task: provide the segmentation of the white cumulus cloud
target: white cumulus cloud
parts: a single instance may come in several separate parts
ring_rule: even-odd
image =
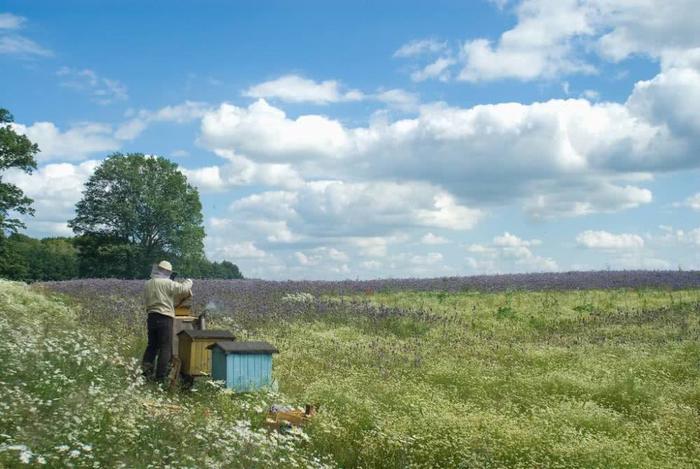
[[[516,78],[524,80],[555,76],[562,73],[581,72],[591,73],[595,69],[574,57],[572,39],[577,36],[593,34],[594,30],[583,6],[577,0],[525,0],[516,7],[518,22],[514,28],[503,33],[495,44],[485,39],[477,39],[466,42],[461,52],[464,65],[458,76],[460,80],[477,81],[510,78]]]
[[[279,78],[258,84],[251,87],[244,92],[244,96],[255,98],[261,100],[276,100],[289,103],[309,103],[323,105],[334,103],[360,101],[373,101],[383,103],[390,107],[405,111],[414,111],[420,102],[417,95],[398,88],[385,90],[381,88],[374,92],[365,92],[355,89],[346,89],[336,80],[329,80],[318,82],[311,79],[296,75],[286,75]]]
[[[391,89],[377,92],[374,96],[375,99],[397,109],[405,111],[412,111],[417,109],[419,104],[419,99],[417,95],[401,89]]]
[[[346,101],[356,101],[364,99],[364,94],[357,90],[341,90],[341,84],[333,79],[319,82],[296,75],[286,75],[276,79],[264,82],[253,86],[243,93],[246,96],[255,98],[278,99],[282,101],[296,103],[307,102],[319,104],[325,104]]]
[[[215,110],[207,113],[202,120],[200,141],[208,148],[218,151],[233,151],[234,153],[260,160],[286,162],[343,153],[348,142],[348,137],[341,123],[321,115],[303,115],[295,119],[289,119],[282,110],[269,104],[261,98],[246,108],[239,107],[225,103]]]
[[[193,101],[186,101],[180,104],[167,106],[156,110],[152,110],[142,109],[136,112],[131,112],[128,120],[120,125],[115,132],[115,137],[124,140],[132,140],[138,137],[150,124],[161,122],[167,122],[183,124],[197,120],[205,116],[209,108],[205,103]]]
[[[323,246],[302,252],[300,251],[295,252],[295,256],[300,265],[307,266],[317,266],[323,264],[339,263],[342,264],[347,263],[349,259],[348,255],[344,252],[335,248]]]
[[[67,227],[67,221],[73,217],[75,205],[81,198],[85,183],[100,163],[94,159],[77,164],[65,163],[54,163],[41,166],[31,174],[11,169],[2,175],[6,181],[16,185],[28,196],[34,200],[33,206],[36,212],[34,217],[25,217],[27,226],[43,235],[64,236],[72,234],[71,230]]]
[[[277,179],[292,180],[298,188],[302,179],[324,180],[351,179],[357,181],[414,181],[445,189],[428,212],[414,211],[414,219],[434,227],[455,226],[461,220],[462,229],[473,225],[476,207],[516,203],[533,218],[545,219],[615,212],[634,208],[653,202],[653,193],[643,185],[657,173],[699,167],[700,131],[693,112],[700,104],[700,81],[696,67],[700,62],[689,53],[669,64],[656,77],[638,83],[625,103],[593,102],[583,99],[552,100],[528,104],[508,103],[479,105],[468,108],[452,107],[442,103],[422,105],[415,117],[391,120],[388,115],[376,115],[366,126],[350,127],[326,116],[311,113],[290,119],[283,110],[260,99],[246,108],[227,104],[205,112],[199,142],[223,157],[244,159],[256,164],[277,164],[279,170],[293,170],[299,179],[287,175]],[[221,170],[208,169],[201,175],[215,186],[224,186]]]
[[[248,196],[234,202],[230,209],[241,219],[266,219],[270,221],[286,220],[292,232],[308,236],[322,237],[383,236],[391,234],[403,227],[431,227],[455,230],[470,230],[483,215],[481,211],[460,205],[452,197],[436,188],[425,184],[379,182],[365,183],[346,183],[339,181],[318,181],[307,183],[295,191],[272,191]]]
[[[228,244],[224,242],[219,238],[215,238],[219,245],[214,250],[216,253],[217,257],[225,259],[258,258],[266,257],[266,253],[262,250],[256,247],[255,243],[251,241],[246,241]]]
[[[536,246],[541,244],[541,240],[526,240],[519,238],[519,237],[508,232],[504,232],[504,234],[494,237],[493,242],[493,246],[504,247],[525,247]]]
[[[522,238],[509,232],[505,232],[501,235],[495,236],[489,244],[471,244],[466,247],[466,251],[473,255],[466,258],[467,263],[475,272],[483,273],[538,271],[555,271],[560,269],[557,263],[554,259],[535,254],[531,248],[541,245],[541,241],[536,239],[528,240]]]
[[[341,174],[367,179],[398,178],[402,180],[419,180],[442,186],[459,199],[469,202],[506,202],[520,200],[524,209],[535,218],[575,216],[633,208],[652,201],[651,191],[637,184],[650,178],[650,171],[665,171],[700,165],[694,150],[700,140],[697,134],[669,126],[660,111],[651,122],[644,109],[640,92],[626,104],[594,103],[581,99],[555,100],[530,104],[508,103],[459,108],[439,104],[421,105],[418,116],[391,122],[386,116],[371,120],[367,127],[348,128],[338,121],[322,115],[310,114],[291,119],[280,109],[261,99],[245,108],[224,104],[206,113],[202,121],[200,143],[221,155],[238,155],[254,162],[288,164],[307,178],[336,178]],[[659,94],[644,97],[644,103],[654,103]],[[674,111],[668,107],[666,116],[672,121]]]
[[[443,260],[443,254],[436,252],[432,252],[425,255],[415,255],[410,258],[410,262],[411,264],[423,266],[428,265],[433,265],[441,263]]]
[[[53,122],[37,122],[29,126],[20,124],[11,124],[15,131],[26,136],[33,142],[38,144],[40,151],[38,158],[39,162],[61,159],[66,160],[80,160],[94,153],[113,151],[120,147],[121,142],[114,137],[111,126],[97,123],[81,123],[62,131]]]
[[[394,57],[403,58],[413,57],[426,54],[432,54],[439,53],[447,49],[447,42],[443,41],[439,41],[433,38],[413,40],[403,45],[394,53]]]
[[[227,158],[230,163],[217,166],[209,166],[190,169],[180,168],[188,178],[189,182],[196,186],[201,190],[210,192],[223,191],[240,186],[247,186],[256,184],[271,187],[277,187],[292,189],[303,185],[303,180],[297,171],[289,164],[265,163],[256,163],[246,158],[232,155]]]
[[[622,250],[633,249],[639,249],[643,248],[645,243],[643,238],[640,235],[625,233],[616,234],[601,230],[597,231],[593,230],[587,230],[576,236],[576,242],[581,246],[592,249]]]
[[[700,211],[700,193],[696,193],[685,200],[684,205],[696,211]]]
[[[659,237],[660,241],[671,244],[686,245],[688,244],[700,246],[700,227],[688,230],[680,229],[675,229],[672,227],[662,227],[664,234]]]
[[[456,61],[449,57],[441,57],[419,70],[417,70],[411,73],[411,79],[416,82],[421,82],[430,79],[437,79],[441,81],[448,81],[450,77],[449,67],[456,63]]]
[[[696,13],[697,3],[693,0],[666,2],[659,0],[630,0],[619,2],[604,0],[523,0],[514,7],[518,22],[513,28],[504,32],[495,43],[482,38],[466,41],[462,50],[463,65],[459,75],[461,80],[478,81],[508,78],[531,80],[573,73],[592,73],[596,68],[584,58],[587,51],[594,50],[605,60],[619,61],[638,53],[664,60],[672,59],[680,52],[700,46],[700,38],[697,34],[700,22]]]

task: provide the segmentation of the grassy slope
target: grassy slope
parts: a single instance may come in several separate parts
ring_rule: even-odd
[[[343,467],[469,466],[476,467],[691,467],[700,465],[700,356],[698,310],[700,292],[630,291],[487,294],[399,293],[371,295],[371,301],[423,311],[402,318],[372,319],[363,316],[301,317],[289,322],[246,324],[248,336],[270,340],[282,350],[274,364],[281,391],[295,402],[320,402],[322,412],[308,431],[310,443],[271,441],[249,427],[261,419],[260,410],[271,396],[234,397],[200,386],[194,394],[169,395],[138,384],[133,361],[143,348],[143,325],[112,323],[110,335],[94,324],[78,335],[68,332],[75,324],[75,310],[14,285],[0,296],[0,334],[8,337],[0,354],[14,356],[0,374],[9,397],[0,414],[0,464],[19,460],[22,445],[57,465],[69,460],[72,451],[78,451],[81,466],[99,458],[108,465],[144,466],[155,448],[175,463],[194,465],[237,462],[274,467],[279,457],[311,460],[311,453],[326,454]],[[231,328],[246,337],[235,317],[221,319],[211,327]],[[77,363],[75,351],[90,349],[112,350],[107,361],[90,351]],[[207,447],[223,433],[230,431],[220,446]],[[168,405],[184,406],[186,412],[168,412]],[[40,379],[33,370],[38,367],[48,371]],[[65,351],[48,353],[47,346]]]

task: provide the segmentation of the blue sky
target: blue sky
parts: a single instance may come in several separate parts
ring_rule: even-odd
[[[612,268],[683,269],[700,268],[700,171],[700,21],[691,0],[664,3],[645,0],[558,0],[486,1],[280,2],[173,2],[5,1],[0,12],[0,104],[15,114],[15,127],[40,145],[39,170],[30,176],[10,171],[3,176],[35,199],[36,217],[27,219],[28,235],[70,235],[66,225],[82,187],[100,160],[111,153],[135,151],[165,156],[177,162],[202,195],[209,258],[235,261],[247,276],[267,278],[370,278]]]

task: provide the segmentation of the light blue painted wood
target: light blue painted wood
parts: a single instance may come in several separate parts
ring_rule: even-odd
[[[247,354],[247,355],[241,357],[243,363],[241,381],[241,386],[246,390],[250,389],[254,384],[255,376],[254,378],[253,373],[254,355]]]
[[[231,389],[235,388],[234,378],[235,376],[234,369],[234,365],[230,355],[226,355],[227,365],[227,373],[226,382],[227,388],[231,388]]]
[[[250,355],[248,361],[248,374],[247,372],[248,384],[247,382],[248,387],[254,387],[258,382],[258,377],[256,371],[257,355]]]
[[[262,385],[263,380],[262,377],[262,362],[261,357],[260,355],[256,355],[254,359],[254,371],[253,373],[256,379],[256,383],[258,386]]]
[[[272,385],[272,355],[262,355],[263,373],[264,379],[266,385]]]
[[[258,383],[259,387],[264,385],[266,380],[265,381],[263,366],[263,359],[262,355],[258,355],[256,361],[256,375],[258,378]]]
[[[272,356],[269,354],[241,354],[229,353],[226,357],[226,386],[240,392],[256,390],[272,384]]]
[[[234,364],[233,370],[232,381],[234,389],[240,389],[241,387],[242,369],[241,371],[242,364],[240,355],[229,355],[230,359]]]

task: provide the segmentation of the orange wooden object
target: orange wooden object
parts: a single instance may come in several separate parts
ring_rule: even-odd
[[[277,411],[269,410],[265,424],[269,429],[277,430],[294,427],[300,427],[307,423],[317,412],[317,405],[306,405],[306,409],[304,411],[297,409],[286,409]]]

